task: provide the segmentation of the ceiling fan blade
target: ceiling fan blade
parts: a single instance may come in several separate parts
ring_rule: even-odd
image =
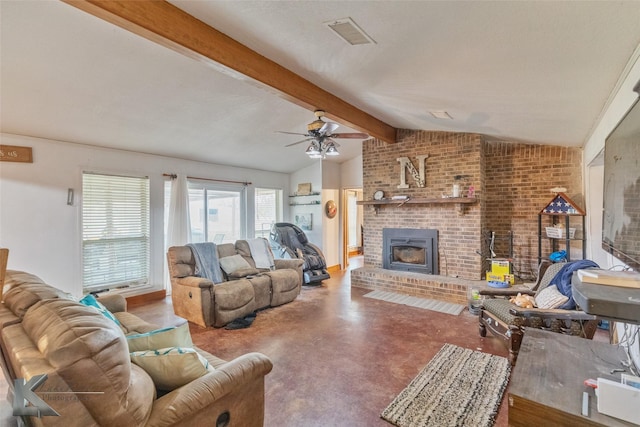
[[[307,138],[296,142],[285,145],[285,147],[288,147],[296,145],[310,140],[314,139],[312,136],[311,138]]]
[[[339,126],[337,123],[330,122],[326,122],[320,129],[319,132],[322,134],[328,135],[333,133]]]
[[[278,131],[274,131],[277,133],[288,134],[295,135],[310,136],[309,134],[299,133],[294,132]]]
[[[338,134],[334,134],[328,135],[332,138],[341,138],[360,139],[365,139],[369,138],[369,135],[364,133],[336,133]]]

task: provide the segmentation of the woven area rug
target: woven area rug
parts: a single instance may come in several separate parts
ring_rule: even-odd
[[[449,314],[458,315],[462,312],[465,306],[458,304],[435,300],[423,298],[390,292],[377,290],[365,294],[364,297],[372,298],[395,303],[436,311]]]
[[[437,354],[426,366],[381,414],[382,418],[399,427],[437,426],[442,427],[448,426],[491,427],[495,421],[502,396],[508,382],[510,371],[510,364],[506,358],[466,349],[450,344],[445,344]]]

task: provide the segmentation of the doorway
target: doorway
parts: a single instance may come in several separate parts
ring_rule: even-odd
[[[356,203],[363,200],[363,190],[360,188],[343,189],[343,206],[345,206],[343,218],[343,265],[346,270],[349,264],[349,258],[363,254],[363,206]]]

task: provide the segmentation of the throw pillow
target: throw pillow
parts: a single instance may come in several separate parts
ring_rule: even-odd
[[[119,321],[107,308],[96,299],[94,295],[90,294],[85,295],[79,302],[84,305],[92,307],[99,311],[102,314],[113,321],[118,325],[120,325]]]
[[[172,390],[182,386],[214,370],[212,366],[209,365],[208,361],[193,348],[183,348],[174,347],[155,350],[139,351],[130,353],[131,361],[146,371],[152,379],[156,387],[161,390]]]
[[[238,254],[234,255],[220,258],[219,261],[221,267],[228,276],[238,270],[249,269],[253,268],[241,255]]]
[[[129,335],[126,337],[130,352],[149,350],[153,350],[161,348],[175,347],[190,348],[194,346],[190,335],[188,323],[186,323],[177,327],[172,327],[164,328],[140,334]]]
[[[551,285],[541,290],[535,297],[536,304],[538,308],[545,309],[552,309],[557,308],[567,302],[569,298],[558,291],[556,285]]]

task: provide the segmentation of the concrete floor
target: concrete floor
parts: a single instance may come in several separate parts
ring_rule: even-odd
[[[270,357],[274,365],[273,371],[266,377],[265,404],[265,427],[391,426],[378,415],[446,343],[507,357],[507,350],[498,339],[492,337],[480,338],[477,317],[466,310],[456,316],[362,297],[368,290],[350,287],[349,271],[332,273],[332,278],[315,287],[303,287],[301,294],[294,302],[259,312],[250,328],[237,330],[202,328],[191,324],[191,331],[194,343],[201,348],[227,360],[248,352],[261,352]],[[178,319],[173,313],[170,298],[152,303],[129,307],[130,311],[151,322],[163,326],[175,323]],[[0,426],[15,425],[8,402],[4,398],[0,402]],[[495,426],[507,426],[508,411],[505,392]],[[351,258],[351,269],[361,265],[362,257]],[[6,383],[0,376],[0,396],[5,397]],[[606,334],[600,334],[601,339],[606,339]]]
[[[508,351],[498,339],[479,337],[477,316],[470,314],[466,309],[458,316],[425,310],[362,297],[368,290],[350,287],[348,272],[332,273],[332,278],[315,287],[303,287],[301,294],[294,302],[259,312],[250,328],[237,330],[191,327],[194,344],[226,360],[254,350],[265,354],[273,361],[274,369],[266,378],[265,405],[265,426],[291,427],[366,426],[391,426],[378,415],[430,360],[445,342],[506,357]],[[173,322],[170,301],[129,308],[133,313],[156,323],[161,319],[165,324]],[[495,426],[507,426],[506,398],[503,400]],[[359,267],[362,257],[351,259],[351,268]]]

